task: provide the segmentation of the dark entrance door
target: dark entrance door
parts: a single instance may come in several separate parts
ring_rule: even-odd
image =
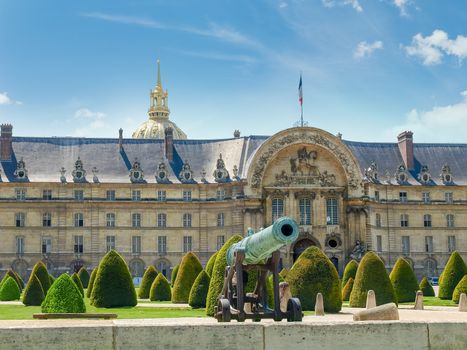
[[[338,258],[334,256],[330,258],[331,261],[335,267],[338,272],[339,272],[338,263]]]
[[[306,238],[299,241],[294,245],[293,252],[293,262],[295,262],[303,251],[307,249],[308,247],[312,246],[316,246],[316,244],[311,240]]]

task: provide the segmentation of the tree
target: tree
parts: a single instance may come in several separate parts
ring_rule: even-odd
[[[86,293],[86,297],[89,298],[91,297],[91,295],[95,279],[98,269],[98,265],[97,267],[93,269],[91,274],[90,279]]]
[[[415,274],[412,268],[408,262],[403,258],[399,258],[396,262],[389,276],[395,292],[398,302],[415,302],[416,292],[418,291],[419,287]]]
[[[151,266],[148,266],[143,276],[141,284],[139,288],[138,297],[142,299],[147,299],[149,298],[151,286],[158,274],[158,272],[154,266],[150,265]]]
[[[215,252],[209,259],[206,266],[205,270],[208,275],[211,276],[215,261],[215,260],[217,256],[218,252]]]
[[[458,304],[460,299],[460,295],[463,293],[467,294],[467,273],[459,282],[456,286],[453,293],[452,301]]]
[[[434,290],[432,286],[429,282],[426,276],[424,276],[420,283],[419,287],[421,291],[422,291],[424,296],[435,296],[435,294]]]
[[[59,276],[51,287],[44,300],[41,307],[43,313],[86,313],[86,308],[81,293],[76,285],[68,274],[63,274]]]
[[[23,298],[22,300],[24,305],[29,306],[40,306],[45,298],[44,292],[41,284],[36,275],[32,275],[28,282],[24,291]]]
[[[165,276],[161,273],[159,273],[155,279],[151,286],[150,293],[150,300],[153,301],[170,301],[171,299],[171,288],[169,283]]]
[[[88,288],[90,277],[89,273],[84,266],[82,267],[81,267],[78,273],[78,276],[82,284],[83,288]]]
[[[83,298],[84,298],[84,289],[81,281],[77,273],[75,271],[71,277],[71,278],[78,288]]]
[[[358,263],[354,260],[353,259],[349,261],[345,267],[342,280],[342,287],[344,288],[349,278],[353,278],[355,280],[356,273],[358,268]]]
[[[459,282],[467,272],[465,264],[463,260],[458,251],[454,251],[448,260],[442,273],[443,278],[440,280],[439,284],[438,297],[441,299],[452,299],[453,293],[455,288]]]
[[[44,294],[47,294],[48,290],[50,287],[50,283],[49,274],[45,265],[42,261],[38,261],[34,266],[30,276],[35,275],[36,275],[40,282],[44,291]]]
[[[172,292],[172,303],[188,303],[189,299],[189,294],[194,282],[198,275],[203,269],[201,264],[198,258],[191,252],[189,252],[182,258],[175,283]]]
[[[206,300],[210,282],[210,278],[206,271],[202,270],[197,277],[194,282],[189,295],[189,305],[194,308],[206,308]]]
[[[350,277],[342,290],[342,300],[344,301],[348,301],[350,297],[351,292],[354,284],[354,279],[351,277]]]
[[[0,288],[0,301],[6,301],[19,300],[21,292],[17,283],[14,278],[8,275],[8,276],[2,284]]]

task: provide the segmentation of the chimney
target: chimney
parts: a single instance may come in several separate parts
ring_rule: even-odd
[[[413,133],[410,131],[404,131],[398,135],[398,144],[401,155],[405,165],[408,170],[413,170],[414,168],[414,161],[413,138]]]
[[[12,157],[12,125],[10,124],[1,124],[0,147],[0,160],[5,161],[10,161]]]
[[[119,150],[122,151],[123,149],[123,130],[121,127],[119,130],[119,142],[118,140]]]
[[[165,156],[169,162],[172,162],[173,160],[173,147],[174,149],[173,142],[173,130],[171,127],[167,127],[165,130]]]

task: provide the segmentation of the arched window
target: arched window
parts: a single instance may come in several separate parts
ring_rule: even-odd
[[[156,269],[160,272],[167,278],[169,278],[169,276],[170,264],[165,260],[158,260],[156,263]]]
[[[273,198],[272,201],[272,222],[274,222],[278,219],[284,215],[284,210],[283,199],[279,198]]]
[[[129,267],[132,277],[142,277],[144,273],[145,266],[144,262],[140,259],[132,259],[134,260],[130,261]]]
[[[311,225],[311,199],[309,198],[302,198],[299,200],[300,220],[300,225]]]

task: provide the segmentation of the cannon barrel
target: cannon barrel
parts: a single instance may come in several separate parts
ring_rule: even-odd
[[[298,238],[299,230],[297,223],[289,217],[281,217],[270,226],[252,235],[249,235],[239,242],[232,245],[227,252],[227,263],[231,266],[235,264],[235,260],[234,253],[241,249],[245,251],[245,258],[243,262],[244,265],[261,263],[270,257],[273,252],[290,243],[294,242]]]

